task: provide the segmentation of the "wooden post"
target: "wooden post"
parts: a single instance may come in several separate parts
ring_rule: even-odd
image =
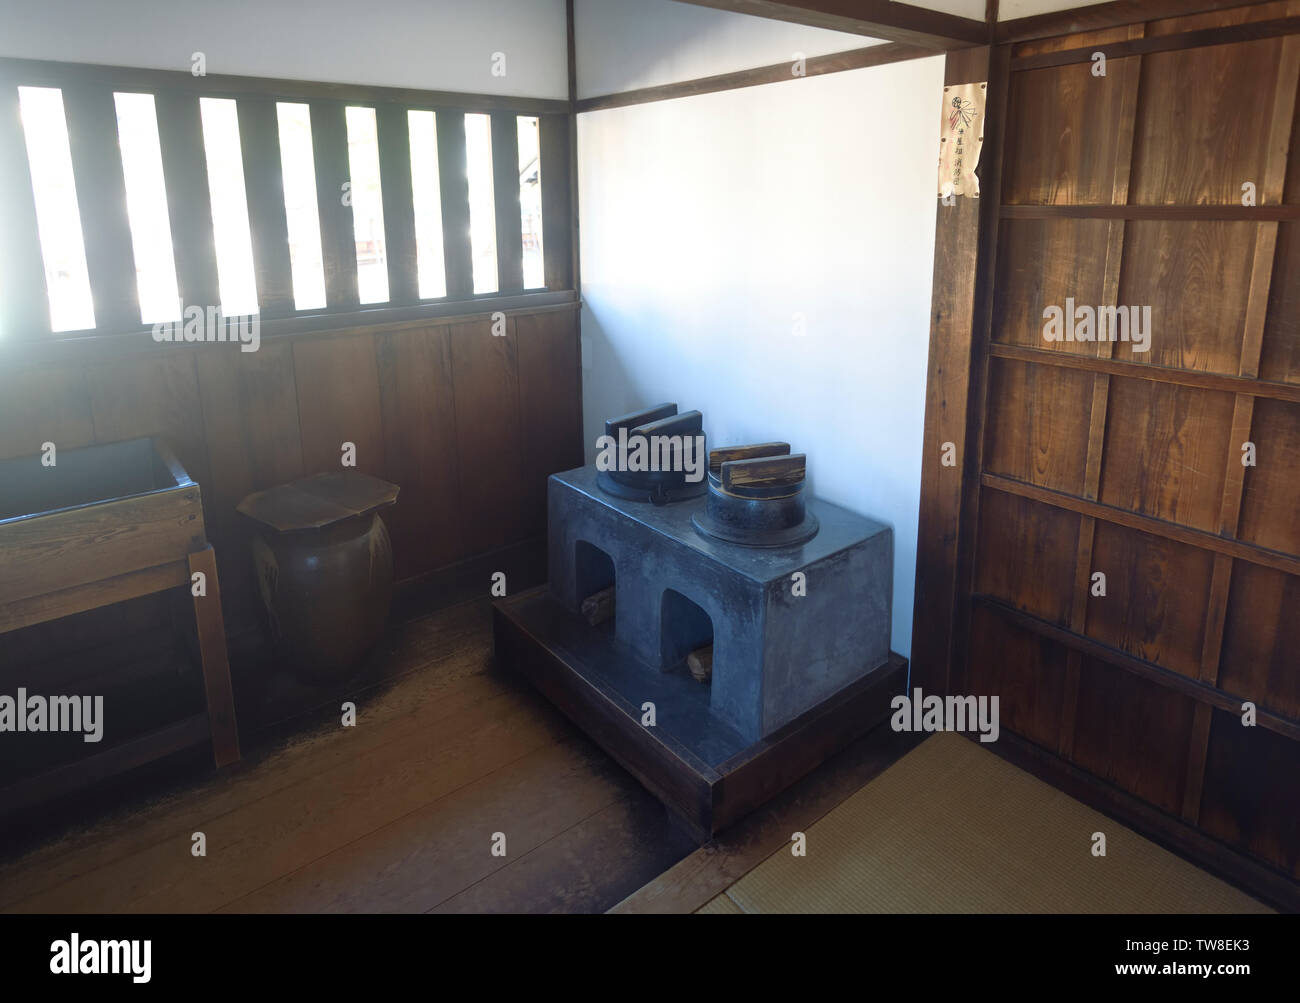
[[[937,204],[930,342],[924,429],[910,685],[940,696],[948,690],[957,567],[958,533],[961,507],[973,341],[977,312],[976,296],[982,203],[992,195],[984,181],[985,172],[981,166],[981,197],[956,196],[953,205]],[[949,53],[946,60],[945,86],[989,80],[990,50],[984,47]],[[983,154],[986,159],[991,151],[986,143]]]
[[[215,764],[219,768],[238,761],[240,754],[216,561],[214,549],[209,545],[202,550],[189,554],[188,560],[191,577],[196,571],[202,573],[206,580],[205,596],[193,596],[193,602]]]

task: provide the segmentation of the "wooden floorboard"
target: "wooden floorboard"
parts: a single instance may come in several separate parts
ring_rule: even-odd
[[[549,908],[604,909],[694,848],[682,834],[660,839],[668,824],[664,808],[527,686],[492,665],[487,602],[476,602],[397,625],[388,635],[375,682],[358,690],[356,728],[342,728],[335,709],[316,727],[201,783],[128,806],[0,865],[0,909],[11,912],[426,911],[444,906],[460,911],[536,911]],[[191,834],[206,834],[207,856],[191,856]],[[492,833],[506,832],[507,855],[491,855]],[[578,859],[555,854],[565,846],[580,847]]]
[[[441,913],[478,913],[490,910],[495,902],[510,901],[515,911],[537,913],[603,912],[695,848],[695,841],[671,819],[658,803],[629,793],[599,810],[445,902],[434,911]]]
[[[148,848],[185,838],[209,821],[252,806],[282,790],[332,770],[360,754],[457,715],[480,701],[507,692],[502,683],[487,673],[490,663],[489,615],[486,603],[437,613],[423,620],[423,629],[398,630],[393,640],[393,660],[404,668],[413,685],[397,685],[372,701],[358,700],[360,727],[348,733],[335,726],[339,717],[331,715],[331,723],[270,749],[201,785],[173,793],[169,797],[126,807],[115,816],[96,820],[16,860],[0,864],[0,908],[10,908],[13,903],[36,892],[104,868]]]
[[[618,798],[626,790],[629,778],[588,744],[569,741],[538,748],[447,795],[382,827],[231,903],[223,912],[425,912],[514,861]],[[492,838],[497,831],[506,834],[506,856],[491,856]]]

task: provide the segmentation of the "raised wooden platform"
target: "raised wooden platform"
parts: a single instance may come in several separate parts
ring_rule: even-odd
[[[749,744],[708,709],[708,688],[680,674],[649,672],[614,641],[610,624],[595,628],[565,609],[543,586],[499,601],[494,605],[493,628],[497,664],[521,672],[555,705],[682,819],[702,843],[769,800],[888,716],[891,697],[904,691],[907,661],[895,653],[885,663],[761,741]],[[645,702],[655,703],[656,726],[641,725]]]

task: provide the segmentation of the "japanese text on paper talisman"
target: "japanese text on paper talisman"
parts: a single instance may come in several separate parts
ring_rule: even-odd
[[[975,172],[979,159],[983,141],[983,129],[987,83],[970,83],[944,87],[939,165],[938,194],[942,197],[967,195],[979,197],[979,184]]]

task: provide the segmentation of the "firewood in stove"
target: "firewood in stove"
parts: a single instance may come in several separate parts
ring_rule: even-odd
[[[615,616],[615,589],[613,585],[591,594],[582,601],[581,612],[589,624],[593,627],[608,621]]]
[[[711,679],[713,655],[713,644],[691,651],[686,660],[687,666],[693,678],[699,682],[707,682]]]

